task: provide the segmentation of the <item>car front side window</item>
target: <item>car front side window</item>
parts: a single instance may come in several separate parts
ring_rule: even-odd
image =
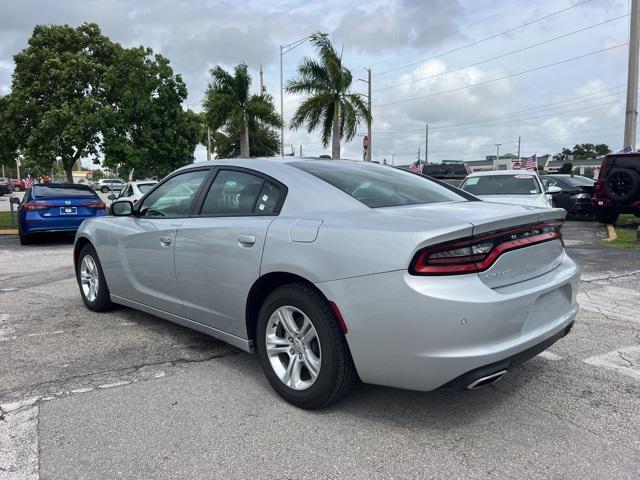
[[[162,184],[147,197],[144,200],[139,210],[140,216],[153,217],[174,217],[187,215],[192,202],[198,189],[209,174],[209,170],[198,170],[179,174],[171,178]]]

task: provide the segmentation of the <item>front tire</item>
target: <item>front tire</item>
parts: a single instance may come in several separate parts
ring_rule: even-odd
[[[258,355],[267,378],[274,390],[289,403],[304,409],[319,409],[334,403],[349,393],[358,378],[345,338],[327,301],[320,293],[309,287],[301,284],[290,284],[279,287],[268,296],[261,308],[256,331]]]
[[[102,187],[101,190],[102,193],[107,193],[109,190],[109,188],[107,187]]]
[[[86,244],[82,249],[78,257],[76,270],[77,280],[79,285],[81,296],[85,304],[90,310],[99,312],[110,310],[113,306],[102,268],[96,252],[92,245]]]

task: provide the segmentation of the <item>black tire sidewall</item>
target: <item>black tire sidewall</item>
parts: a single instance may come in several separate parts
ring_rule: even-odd
[[[609,196],[616,202],[626,202],[634,198],[634,197],[638,192],[640,185],[640,178],[636,172],[630,169],[626,169],[618,168],[611,171],[607,177],[606,184],[606,189]],[[628,175],[631,185],[629,191],[621,195],[614,192],[609,188],[609,179],[619,174]]]
[[[76,270],[76,276],[82,299],[85,304],[90,310],[97,311],[101,311],[109,309],[112,305],[110,298],[109,290],[106,281],[97,253],[92,245],[88,244],[83,247],[78,256]],[[83,258],[88,255],[90,255],[94,261],[98,270],[99,275],[98,290],[96,298],[92,303],[86,298],[82,288],[80,277],[80,271]]]
[[[302,408],[317,408],[321,406],[330,398],[338,379],[338,350],[335,344],[335,335],[332,329],[336,328],[335,319],[326,313],[328,306],[320,305],[317,298],[309,295],[302,286],[294,285],[285,285],[277,289],[269,295],[263,304],[258,318],[256,338],[257,352],[267,379],[278,394],[291,403]],[[322,364],[319,375],[314,384],[306,390],[298,391],[292,389],[283,384],[272,369],[265,347],[265,332],[268,320],[277,308],[288,305],[299,309],[307,315],[315,327],[320,344]]]

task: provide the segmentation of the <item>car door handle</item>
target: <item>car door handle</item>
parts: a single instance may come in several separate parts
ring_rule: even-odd
[[[238,241],[240,245],[240,246],[247,247],[254,245],[256,241],[256,237],[253,235],[239,235],[238,237]]]
[[[168,236],[165,236],[160,238],[160,242],[161,246],[166,247],[167,247],[171,246],[172,242],[172,237]]]

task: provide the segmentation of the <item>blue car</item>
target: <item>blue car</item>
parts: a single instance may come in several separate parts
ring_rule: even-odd
[[[107,207],[94,190],[84,185],[47,183],[49,184],[35,184],[26,191],[23,199],[18,208],[18,218],[20,243],[24,245],[32,243],[34,234],[49,232],[75,232],[83,221],[88,218],[107,215]]]

